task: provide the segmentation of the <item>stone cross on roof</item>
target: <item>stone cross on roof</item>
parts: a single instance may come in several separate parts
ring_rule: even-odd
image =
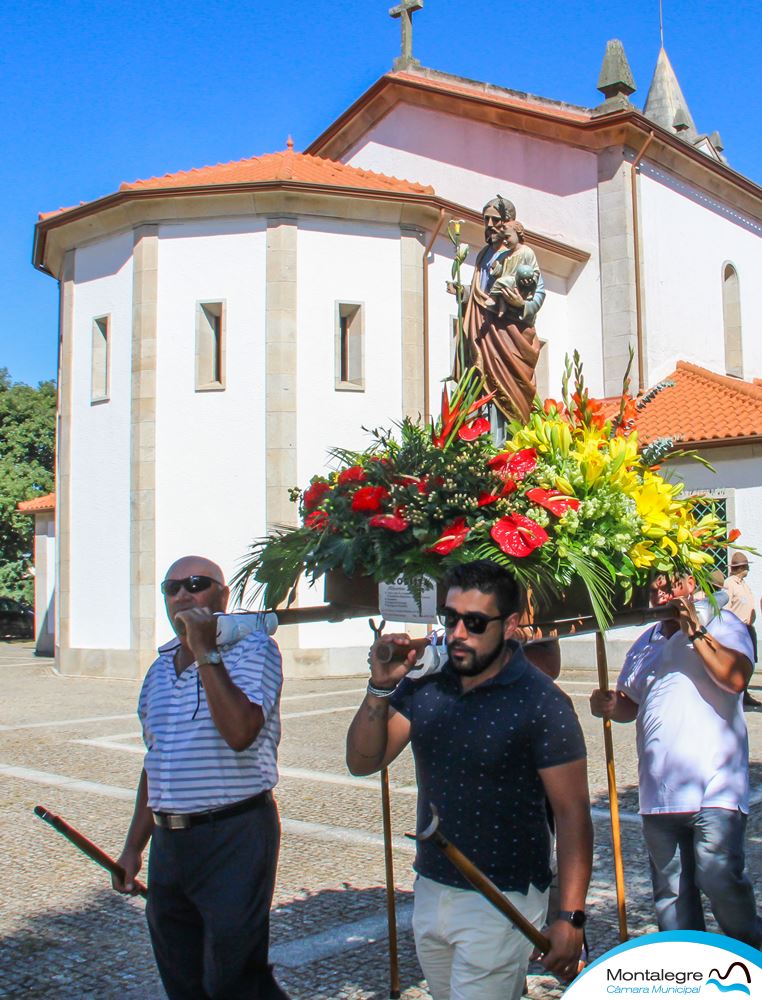
[[[420,62],[413,57],[412,50],[412,19],[414,12],[423,8],[423,0],[403,0],[396,6],[389,9],[389,15],[393,18],[401,20],[401,54],[393,61],[393,70],[404,69],[414,66],[420,66]]]

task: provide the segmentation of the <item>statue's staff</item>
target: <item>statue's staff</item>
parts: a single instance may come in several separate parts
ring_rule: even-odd
[[[90,859],[124,882],[126,877],[125,869],[96,845],[60,817],[52,813],[43,807],[39,805],[34,808],[34,813],[54,828]],[[148,891],[146,885],[135,878],[133,881],[135,893],[146,899]]]
[[[442,851],[468,882],[514,924],[517,929],[529,940],[541,954],[547,954],[551,949],[551,941],[531,923],[505,896],[491,879],[486,875],[443,835],[439,827],[439,815],[434,805],[430,804],[432,820],[428,827],[419,834],[405,834],[408,838],[421,842],[430,841]]]

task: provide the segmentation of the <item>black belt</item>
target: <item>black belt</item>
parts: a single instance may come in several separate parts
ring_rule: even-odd
[[[210,822],[214,822],[242,814],[266,805],[272,801],[272,794],[269,789],[252,797],[237,802],[229,806],[194,814],[159,812],[153,812],[154,821],[156,825],[163,829],[170,830],[183,830],[198,825]]]

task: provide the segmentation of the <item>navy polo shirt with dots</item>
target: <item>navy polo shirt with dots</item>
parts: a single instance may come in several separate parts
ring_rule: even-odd
[[[586,750],[581,728],[569,698],[546,675],[529,663],[517,643],[510,641],[513,653],[505,667],[493,678],[463,693],[459,677],[448,662],[442,671],[417,681],[405,678],[389,701],[392,707],[409,719],[418,786],[417,826],[420,832],[431,822],[430,801],[438,808],[441,832],[503,890],[527,893],[530,883],[542,891],[550,885],[550,837],[544,789],[538,770],[585,759]],[[472,888],[444,854],[431,842],[418,843],[414,869],[421,875],[451,887]]]

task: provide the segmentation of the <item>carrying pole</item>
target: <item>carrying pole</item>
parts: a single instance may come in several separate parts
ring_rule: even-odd
[[[395,894],[395,887],[392,846],[391,806],[388,768],[384,767],[380,772],[385,872],[385,879],[389,951],[389,1000],[400,1000],[400,985],[398,951]],[[377,626],[371,617],[368,622],[376,642],[381,637],[385,624],[384,620]]]
[[[381,770],[381,785],[386,887],[387,913],[389,948],[389,994],[390,1000],[400,1000],[400,985],[395,898],[395,888],[392,846],[391,811],[388,767]]]
[[[603,729],[611,824],[619,931],[620,942],[625,942],[629,939],[626,910],[624,875],[621,841],[621,831],[613,745],[612,724],[610,719],[603,719]],[[599,630],[596,634],[596,654],[599,688],[603,691],[609,691],[609,679],[604,635]]]

